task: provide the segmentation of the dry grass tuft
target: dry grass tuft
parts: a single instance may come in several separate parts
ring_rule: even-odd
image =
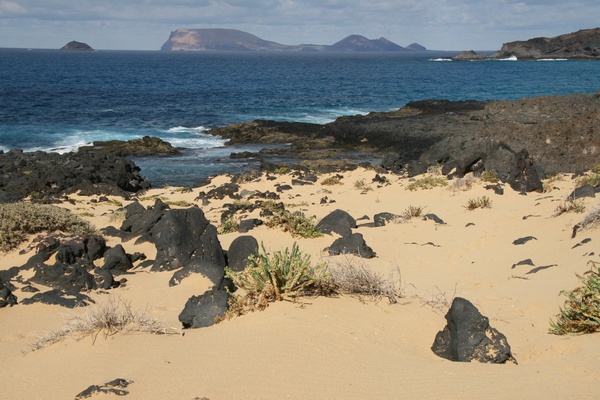
[[[86,307],[85,313],[79,314],[74,314],[64,317],[65,322],[61,327],[40,337],[30,345],[30,351],[35,351],[70,337],[79,340],[92,335],[94,344],[98,335],[102,333],[105,338],[120,332],[141,332],[155,334],[181,334],[180,329],[163,327],[158,319],[151,314],[151,310],[147,307],[139,310],[134,310],[129,302],[120,298],[116,299],[110,297],[107,302]]]
[[[387,278],[368,269],[364,263],[360,260],[346,257],[336,261],[328,266],[328,270],[331,276],[331,281],[337,292],[349,295],[368,298],[374,301],[377,301],[384,297],[388,298],[390,303],[396,303],[398,298],[404,297],[401,282],[401,276],[399,268],[394,269],[391,274]]]
[[[421,206],[413,206],[411,205],[405,209],[401,215],[401,219],[402,218],[406,220],[409,220],[413,218],[417,218],[421,217],[424,213],[425,211],[425,207]]]
[[[555,210],[552,216],[556,217],[561,215],[565,213],[572,213],[570,212],[579,213],[583,213],[585,210],[585,203],[581,198],[576,200],[568,200],[559,204]]]
[[[474,199],[469,199],[467,203],[464,207],[468,210],[474,210],[480,208],[491,208],[491,206],[492,202],[490,198],[486,196],[482,196]]]
[[[578,224],[580,228],[580,229],[585,230],[594,229],[600,227],[600,209],[598,209],[593,211],[589,214]]]

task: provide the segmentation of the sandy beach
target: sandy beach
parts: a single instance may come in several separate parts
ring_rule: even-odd
[[[0,379],[4,399],[72,399],[84,389],[120,378],[130,381],[125,399],[398,399],[402,398],[447,399],[478,399],[484,396],[497,399],[593,399],[598,397],[600,347],[597,335],[551,335],[547,331],[565,299],[559,291],[573,289],[581,284],[576,275],[589,270],[588,261],[600,261],[600,230],[582,230],[572,239],[573,226],[599,207],[597,198],[581,198],[586,211],[553,216],[557,208],[575,188],[575,178],[568,174],[547,184],[547,192],[520,194],[505,184],[502,196],[484,187],[490,184],[472,176],[430,189],[408,190],[411,180],[384,173],[387,183],[374,183],[375,170],[359,169],[342,173],[340,185],[322,185],[323,180],[336,174],[320,175],[313,185],[295,186],[279,195],[288,208],[319,220],[338,208],[358,219],[356,229],[378,256],[369,260],[349,255],[331,257],[324,251],[338,236],[334,234],[312,239],[295,238],[277,228],[257,227],[248,232],[270,252],[292,247],[294,242],[317,263],[354,262],[385,276],[399,271],[398,285],[403,295],[397,303],[346,296],[309,298],[273,303],[264,311],[252,313],[205,328],[182,330],[178,316],[190,296],[202,294],[213,284],[207,279],[194,274],[176,286],[168,286],[173,272],[150,272],[148,268],[135,268],[127,274],[125,287],[87,293],[97,304],[120,298],[136,309],[148,308],[172,334],[161,335],[133,332],[71,338],[32,351],[31,345],[37,338],[60,328],[67,317],[84,313],[86,308],[69,309],[44,304],[18,305],[0,309],[0,352],[4,367]],[[451,362],[437,356],[430,350],[436,335],[447,324],[444,316],[454,296],[469,299],[490,321],[490,325],[505,334],[519,365]],[[198,204],[212,224],[219,227],[224,204],[235,201],[229,197],[203,206],[197,195],[230,181],[230,176],[218,176],[208,185],[186,192],[173,187],[154,188],[141,195],[143,205],[151,206],[156,198],[174,202],[171,208]],[[130,202],[114,196],[111,202],[92,202],[98,198],[73,195],[74,202],[60,204],[100,228],[121,223],[118,209]],[[402,214],[409,206],[420,207],[444,220],[445,224],[419,218],[374,227],[373,215],[383,212]],[[273,181],[264,176],[240,185],[240,191],[276,191],[275,185],[291,184],[291,174],[272,174]],[[157,252],[153,245],[107,237],[108,245],[122,244],[128,253],[141,252],[152,260]],[[12,252],[0,255],[0,270],[24,264],[35,252],[19,253],[27,243]],[[467,201],[485,196],[491,200],[491,208],[467,210]],[[239,233],[219,234],[220,245],[226,250]],[[19,302],[33,295],[14,282]],[[91,399],[121,398],[113,394],[94,394]],[[519,246],[512,242],[529,235],[535,238]],[[533,265],[515,265],[529,258]],[[258,210],[242,218],[258,217]],[[360,190],[355,182],[364,182]]]

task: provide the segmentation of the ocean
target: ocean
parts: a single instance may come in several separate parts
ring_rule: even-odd
[[[221,173],[237,173],[255,165],[253,160],[230,160],[231,151],[256,150],[256,146],[225,147],[223,139],[205,134],[208,128],[258,119],[328,123],[341,116],[398,109],[410,101],[429,99],[468,100],[510,100],[534,96],[579,93],[593,93],[600,90],[600,61],[518,61],[450,62],[441,60],[458,53],[433,52],[389,53],[274,53],[123,51],[65,52],[53,50],[0,49],[0,150],[20,149],[65,152],[72,151],[95,140],[128,139],[156,136],[186,149],[180,156],[140,158],[134,159],[153,186],[172,185],[191,186],[209,176]]]

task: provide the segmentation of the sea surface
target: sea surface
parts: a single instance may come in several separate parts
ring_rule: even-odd
[[[228,159],[232,151],[255,150],[252,145],[235,148],[224,147],[223,139],[205,134],[208,128],[259,119],[328,123],[341,116],[395,110],[410,101],[428,99],[473,100],[498,100],[557,94],[592,93],[600,90],[600,61],[514,61],[456,62],[442,61],[458,52],[372,53],[263,53],[120,51],[64,52],[52,50],[0,49],[0,150],[20,149],[67,152],[96,140],[125,139],[156,136],[186,149],[181,156],[134,159],[154,186],[167,184],[191,186],[208,176],[223,172],[236,173],[254,165],[254,161]]]

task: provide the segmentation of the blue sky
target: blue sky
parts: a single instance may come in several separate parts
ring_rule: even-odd
[[[0,47],[37,48],[59,48],[71,40],[83,41],[97,49],[117,49],[158,50],[168,38],[171,31],[180,28],[231,28],[246,31],[264,39],[290,45],[305,43],[318,44],[332,44],[351,34],[360,34],[372,39],[383,37],[403,46],[418,42],[429,49],[444,50],[497,50],[506,42],[542,36],[552,37],[557,35],[600,26],[600,0],[567,1],[523,0],[450,0],[446,1],[418,0],[302,0],[41,0],[0,0]]]

